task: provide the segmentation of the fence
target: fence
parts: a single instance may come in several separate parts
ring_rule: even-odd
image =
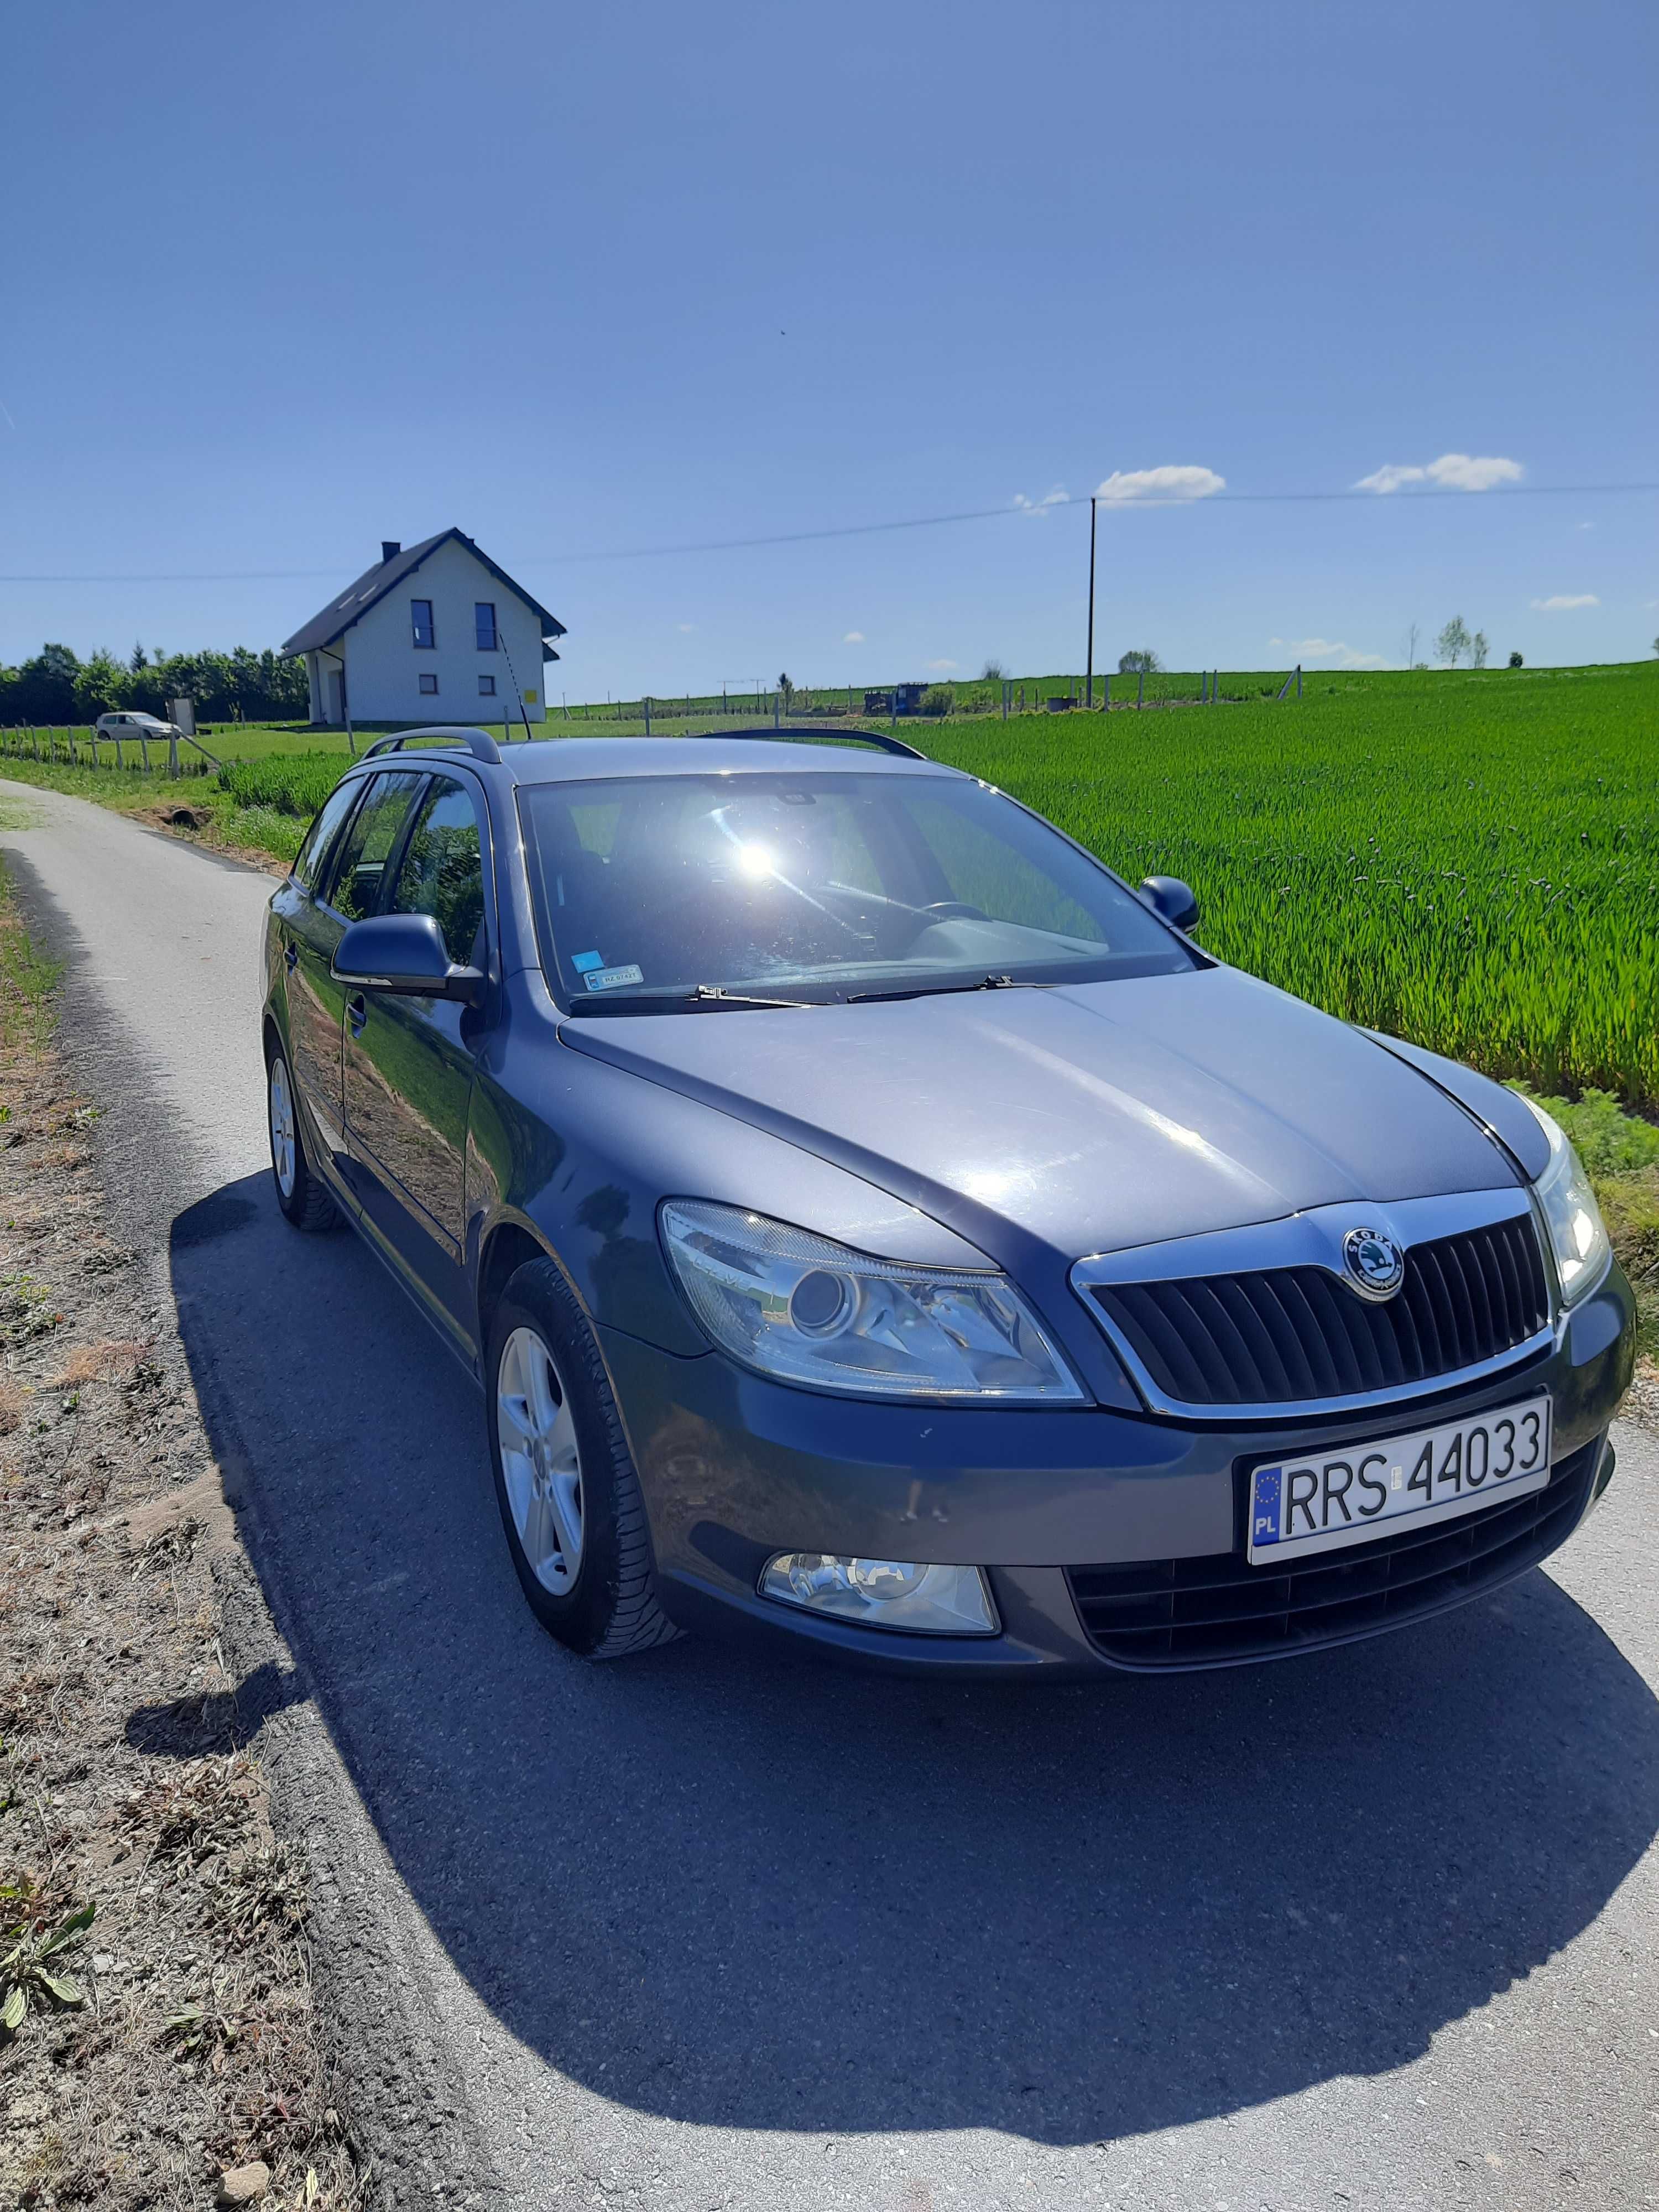
[[[219,769],[221,763],[193,738],[174,731],[163,738],[135,728],[125,736],[65,726],[60,733],[56,726],[15,726],[0,731],[0,757],[54,764],[149,775],[164,770],[170,778],[209,775]],[[166,758],[152,762],[151,745]],[[181,757],[180,745],[191,749]]]
[[[1020,680],[994,677],[928,684],[906,683],[871,688],[799,686],[783,690],[648,696],[580,704],[548,702],[549,723],[578,726],[592,723],[655,734],[739,721],[879,722],[892,728],[901,722],[964,717],[993,718],[1039,713],[1181,708],[1302,696],[1302,671],[1298,666],[1281,680],[1277,672],[1206,670],[1188,673],[1119,670],[1094,675],[1092,701],[1085,675],[1064,675]]]

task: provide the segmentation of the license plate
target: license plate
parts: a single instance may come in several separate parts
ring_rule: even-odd
[[[1541,1395],[1474,1417],[1358,1445],[1335,1445],[1252,1469],[1248,1558],[1253,1565],[1276,1562],[1363,1542],[1380,1533],[1455,1519],[1496,1501],[1543,1488],[1550,1474],[1551,1400]]]

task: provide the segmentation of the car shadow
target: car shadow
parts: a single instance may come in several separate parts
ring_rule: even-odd
[[[1062,2145],[1169,2127],[1416,2058],[1438,2031],[1550,1959],[1594,1920],[1659,1829],[1659,1714],[1653,1695],[1592,1619],[1542,1572],[1461,1613],[1353,1649],[1242,1672],[1015,1692],[854,1675],[692,1641],[611,1668],[574,1661],[541,1633],[521,1601],[496,1519],[477,1392],[356,1238],[295,1237],[255,1176],[217,1192],[175,1222],[170,1257],[185,1349],[261,1583],[398,1872],[458,1969],[515,2037],[567,2075],[641,2110],[701,2124],[853,2131],[988,2127]]]

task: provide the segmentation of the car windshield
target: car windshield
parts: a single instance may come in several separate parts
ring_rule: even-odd
[[[629,1001],[719,1006],[717,992],[813,1001],[971,988],[992,981],[1040,984],[1178,972],[1198,964],[1184,944],[1102,868],[1037,818],[978,782],[928,775],[738,772],[528,785],[520,791],[544,970],[573,1004],[626,1011]]]

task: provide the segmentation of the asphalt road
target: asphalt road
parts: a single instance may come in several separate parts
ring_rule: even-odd
[[[642,2206],[660,2212],[1110,2207],[1167,2212],[1650,2204],[1659,2201],[1659,1852],[1658,1451],[1627,1425],[1609,1498],[1550,1568],[1449,1619],[1352,1650],[1255,1671],[1026,1692],[939,1688],[768,1663],[700,1642],[596,1670],[554,1646],[522,1607],[495,1519],[475,1390],[355,1239],[295,1237],[268,1192],[256,1012],[255,932],[270,883],[73,801],[0,785],[40,826],[0,832],[73,961],[69,1030],[104,1099],[116,1178],[167,1243],[183,1337],[221,1459],[244,1486],[244,1537],[356,1800],[315,1814],[313,1857],[384,1886],[412,1986],[506,2202],[518,2209]]]

